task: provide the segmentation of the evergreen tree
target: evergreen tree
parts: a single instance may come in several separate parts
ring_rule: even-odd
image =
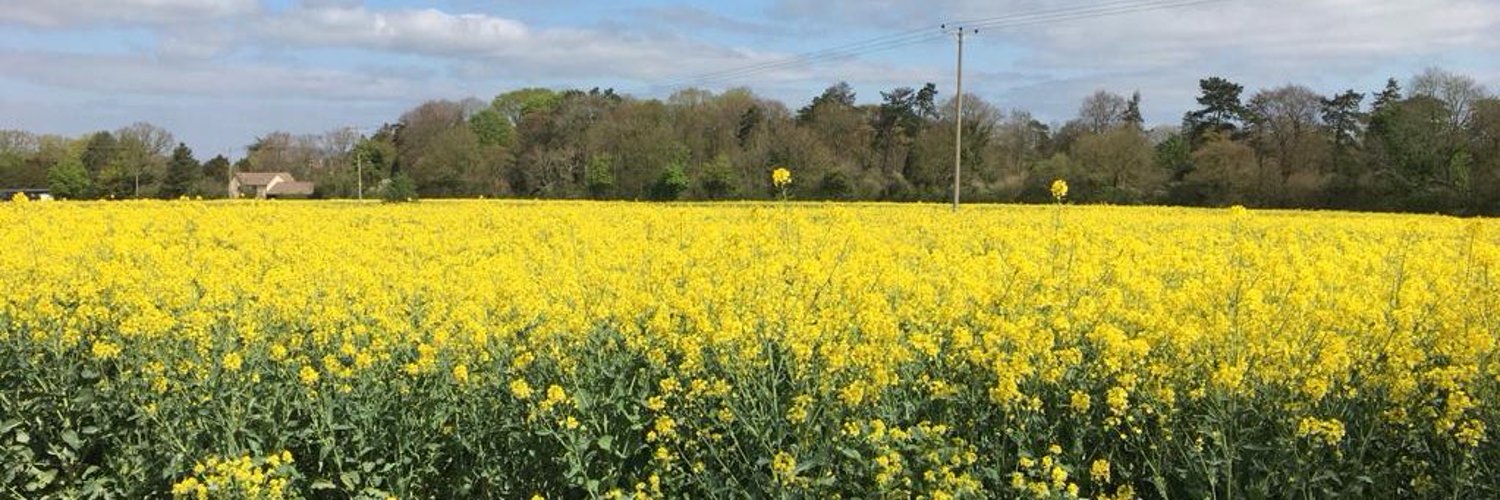
[[[1141,95],[1139,91],[1135,91],[1132,95],[1122,116],[1122,121],[1127,124],[1133,126],[1139,130],[1144,130],[1144,120],[1140,109],[1141,99]]]
[[[161,187],[159,193],[162,198],[170,199],[184,196],[193,191],[194,185],[201,175],[201,165],[193,156],[192,151],[183,143],[179,143],[173,151],[167,166],[167,171]]]
[[[1389,78],[1384,89],[1375,94],[1374,100],[1372,106],[1372,114],[1378,113],[1393,104],[1402,100],[1402,91],[1398,81],[1394,78]]]
[[[1321,116],[1331,137],[1333,161],[1336,172],[1342,172],[1348,170],[1351,153],[1361,142],[1361,127],[1364,117],[1360,110],[1364,95],[1350,89],[1342,93],[1321,100]]]
[[[1191,144],[1196,147],[1206,132],[1214,132],[1231,137],[1238,135],[1247,117],[1247,109],[1240,100],[1244,87],[1221,77],[1212,77],[1200,81],[1201,96],[1196,99],[1202,108],[1185,114],[1183,129]]]
[[[91,135],[82,154],[82,165],[91,178],[97,178],[100,172],[104,170],[118,158],[119,152],[118,142],[109,131],[101,131]]]

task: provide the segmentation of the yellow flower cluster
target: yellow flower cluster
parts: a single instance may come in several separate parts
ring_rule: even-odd
[[[22,352],[71,353],[103,370],[141,408],[171,400],[209,402],[224,383],[291,383],[311,405],[363,390],[375,395],[445,394],[458,404],[522,405],[584,453],[619,453],[626,438],[585,434],[628,427],[637,446],[656,458],[662,491],[692,492],[684,471],[729,466],[693,454],[713,446],[738,446],[755,473],[785,483],[848,486],[823,476],[863,470],[827,464],[856,461],[879,489],[979,490],[977,476],[1033,494],[1091,496],[1143,488],[1143,467],[1099,454],[1077,454],[1078,473],[1048,453],[1017,467],[1015,453],[978,437],[1036,435],[1034,446],[1049,445],[1058,421],[1089,446],[1113,449],[1235,450],[1198,417],[1248,414],[1274,429],[1260,435],[1310,440],[1336,449],[1363,435],[1409,434],[1435,453],[1491,453],[1500,375],[1500,232],[1493,223],[1443,217],[1167,208],[973,206],[955,215],[927,205],[805,204],[661,205],[583,202],[447,201],[398,206],[331,203],[172,202],[60,203],[0,206],[0,344]],[[173,490],[188,495],[242,469],[213,462]],[[652,374],[635,385],[578,387],[602,370]],[[809,446],[819,436],[839,436],[849,446],[820,455]],[[606,421],[586,408],[636,413],[634,427]],[[250,478],[267,492],[273,487],[268,458]],[[790,173],[775,171],[776,185],[790,183]],[[1060,180],[1051,190],[1059,201],[1067,194]],[[1078,491],[1107,481],[1110,490]]]
[[[1298,437],[1306,438],[1330,447],[1336,447],[1344,439],[1345,429],[1343,423],[1337,420],[1324,420],[1313,418],[1304,418],[1298,423],[1297,433]]]
[[[779,188],[787,186],[791,183],[791,174],[789,170],[785,168],[777,168],[773,171],[772,176],[773,184]]]
[[[211,457],[194,465],[191,474],[173,484],[172,493],[175,497],[212,498],[275,499],[288,498],[290,480],[288,476],[294,465],[293,456],[288,450],[262,457],[243,455],[236,458]]]

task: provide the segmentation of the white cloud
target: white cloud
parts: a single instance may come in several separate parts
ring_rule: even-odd
[[[12,23],[47,28],[63,28],[90,25],[162,25],[213,20],[255,13],[260,9],[259,0],[5,0],[0,6],[0,23]]]
[[[1167,66],[1226,51],[1296,64],[1338,58],[1371,58],[1430,53],[1458,47],[1500,47],[1500,2],[1489,0],[1413,0],[1382,2],[1363,0],[1221,0],[1166,9],[1147,10],[1092,17],[1061,15],[1039,18],[1051,21],[984,30],[981,37],[997,37],[1019,43],[1036,52],[1035,63],[1064,66],[1101,63],[1113,66]],[[1018,23],[1034,13],[1099,12],[1099,6],[1147,6],[1153,2],[1070,2],[1065,5],[1031,0],[780,0],[772,12],[796,22],[839,22],[888,27],[917,23],[934,24],[963,19],[992,19]]]
[[[265,40],[291,48],[339,47],[438,57],[461,61],[467,74],[476,74],[473,65],[492,65],[496,72],[522,76],[541,74],[556,78],[609,76],[637,80],[662,78],[681,73],[722,67],[725,61],[744,61],[755,56],[751,53],[675,35],[645,34],[619,29],[560,28],[535,29],[519,21],[485,14],[454,14],[432,9],[375,10],[364,7],[334,6],[303,6],[260,21],[256,30]]]
[[[289,102],[327,102],[329,106],[382,104],[396,110],[424,99],[485,95],[518,85],[611,86],[621,91],[660,97],[693,76],[785,60],[791,51],[809,52],[857,39],[956,20],[1103,5],[1103,0],[837,0],[770,0],[769,17],[727,15],[720,9],[680,3],[650,8],[602,8],[586,2],[558,0],[547,9],[593,9],[602,21],[546,26],[491,12],[525,12],[477,0],[450,0],[406,8],[359,0],[301,0],[286,8],[265,8],[259,0],[0,0],[0,30],[101,37],[98,52],[40,52],[34,44],[0,42],[0,81],[59,91],[67,99],[87,98],[159,104],[177,97],[296,108]],[[1222,0],[1188,7],[983,31],[967,53],[965,89],[1007,109],[1024,108],[1052,121],[1071,118],[1080,99],[1096,89],[1143,92],[1148,120],[1171,123],[1194,104],[1198,79],[1217,74],[1247,85],[1247,92],[1294,81],[1322,91],[1375,89],[1388,76],[1404,77],[1426,65],[1441,65],[1500,89],[1500,60],[1492,56],[1500,43],[1500,0]],[[795,108],[830,83],[844,79],[860,90],[861,102],[878,100],[878,90],[933,81],[946,96],[952,89],[952,44],[936,39],[925,45],[712,81],[711,87],[746,86]],[[141,27],[150,45],[128,45],[122,53],[99,27]],[[269,130],[298,120],[260,115]]]
[[[0,51],[0,66],[11,68],[5,75],[10,79],[51,87],[116,94],[206,96],[248,98],[307,98],[349,100],[382,100],[408,98],[414,94],[442,92],[429,83],[409,80],[398,76],[357,73],[343,70],[240,63],[225,64],[166,61],[143,55],[112,55],[40,52]]]
[[[299,7],[263,21],[262,32],[273,39],[294,44],[315,45],[353,46],[396,51],[406,51],[433,54],[475,54],[492,52],[527,38],[530,32],[523,22],[480,14],[450,14],[434,9],[375,11],[356,6],[331,5]]]
[[[1263,1],[1228,1],[1164,11],[1080,20],[1020,32],[1018,38],[1038,49],[1037,62],[1062,66],[1093,55],[1112,67],[1149,67],[1178,65],[1203,57],[1227,53],[1240,56],[1242,62],[1301,68],[1329,64],[1375,65],[1389,58],[1432,54],[1459,48],[1497,47],[1495,32],[1500,29],[1500,4],[1489,0],[1435,0],[1392,2],[1373,2],[1354,0]]]
[[[1080,99],[1098,88],[1124,93],[1143,90],[1148,118],[1170,123],[1192,106],[1199,79],[1216,74],[1247,85],[1247,95],[1261,88],[1290,83],[1306,83],[1321,91],[1376,88],[1387,76],[1401,77],[1426,65],[1441,65],[1480,77],[1500,71],[1500,58],[1453,56],[1462,53],[1500,50],[1500,2],[1493,0],[1221,0],[1174,8],[1091,17],[1058,15],[1052,21],[983,29],[973,41],[970,63],[980,70],[1049,73],[1057,76],[1032,82],[973,81],[975,91],[1008,107],[1023,107],[1060,121],[1072,116]],[[1082,8],[1145,3],[1020,0],[779,0],[771,12],[786,22],[796,24],[840,24],[888,31],[966,19],[1017,18],[1029,13],[1072,11]]]

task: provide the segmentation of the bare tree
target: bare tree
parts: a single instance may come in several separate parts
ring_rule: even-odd
[[[1266,191],[1273,182],[1276,188],[1285,188],[1292,177],[1300,174],[1308,178],[1305,182],[1318,183],[1317,177],[1321,171],[1320,161],[1327,146],[1321,120],[1322,96],[1307,87],[1296,85],[1288,85],[1261,91],[1251,98],[1249,105],[1251,139],[1260,167],[1260,188]],[[1285,194],[1285,189],[1279,189],[1278,193]]]
[[[1127,112],[1130,108],[1130,100],[1120,95],[1103,90],[1099,90],[1085,98],[1079,109],[1078,121],[1085,130],[1094,134],[1100,134],[1126,123]]]
[[[1412,96],[1428,96],[1443,102],[1451,114],[1451,124],[1455,127],[1462,127],[1469,123],[1473,115],[1475,103],[1487,97],[1488,93],[1486,89],[1469,76],[1456,74],[1431,66],[1413,79],[1409,86]]]

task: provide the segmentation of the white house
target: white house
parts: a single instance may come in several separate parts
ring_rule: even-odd
[[[233,174],[229,182],[228,193],[231,198],[250,196],[261,199],[272,198],[303,198],[311,196],[314,192],[315,185],[311,182],[297,182],[289,172],[241,172]]]

